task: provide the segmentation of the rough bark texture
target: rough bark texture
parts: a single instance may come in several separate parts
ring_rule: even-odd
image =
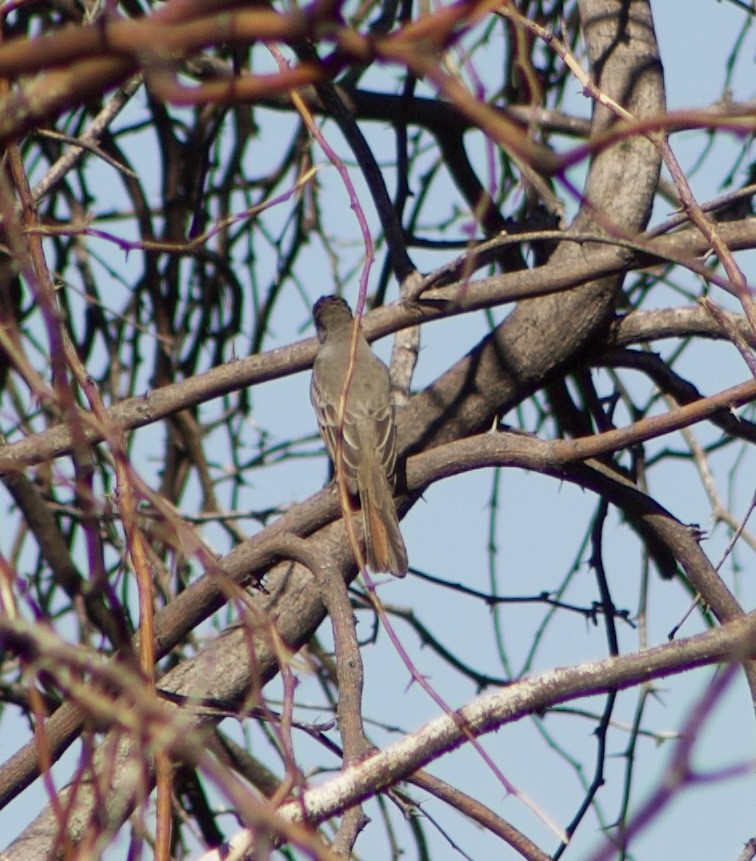
[[[414,397],[400,415],[400,439],[404,452],[416,452],[477,433],[558,374],[567,364],[609,330],[621,277],[609,277],[582,285],[566,293],[521,302],[497,329],[424,392]],[[662,71],[647,1],[583,0],[579,8],[594,79],[602,91],[640,118],[664,112]],[[592,160],[581,206],[573,230],[614,231],[631,238],[646,225],[661,162],[651,142],[637,137],[605,150]],[[276,672],[276,658],[264,641],[258,644],[254,671],[250,668],[248,634],[241,628],[221,636],[192,661],[186,661],[159,681],[162,688],[177,692],[188,690],[195,696],[210,696],[231,703],[241,701],[255,675],[265,680]],[[284,642],[295,648],[308,641],[325,616],[318,588],[309,573],[297,564],[281,563],[265,578],[272,597],[253,596],[262,616],[274,620]],[[48,808],[6,852],[10,861],[33,861],[48,857],[57,832],[55,812]],[[336,523],[313,535],[317,553],[339,559],[345,580],[354,575],[351,553],[344,552],[343,529]],[[101,800],[90,790],[78,788],[74,815],[69,818],[69,837],[76,843],[84,836],[88,822]],[[551,262],[555,267],[577,255],[591,256],[592,248],[564,242],[554,252]],[[111,798],[134,796],[120,785],[132,781],[127,769],[116,769]],[[593,130],[602,130],[613,120],[608,110],[600,107],[594,112]],[[129,804],[110,806],[110,818],[129,815]],[[201,726],[214,720],[205,716],[196,721]],[[127,759],[129,745],[126,741],[120,755]]]

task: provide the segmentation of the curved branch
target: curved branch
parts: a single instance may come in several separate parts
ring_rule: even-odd
[[[482,697],[452,714],[439,716],[411,735],[347,770],[324,785],[305,792],[302,798],[275,811],[284,823],[306,820],[316,824],[411,776],[417,770],[462,745],[471,733],[477,737],[538,711],[588,695],[608,692],[713,663],[740,661],[756,656],[756,613],[720,628],[685,640],[673,642],[633,654],[546,672]],[[209,765],[200,736],[193,734],[217,720],[204,714],[180,719],[180,731],[160,733],[175,756],[191,763]],[[48,807],[5,852],[9,861],[39,857],[43,844],[59,832],[55,813]],[[73,801],[69,819],[72,840],[82,839],[94,807],[102,803],[99,792],[86,783],[60,792],[60,803],[65,807]],[[113,822],[128,814],[128,802],[135,803],[133,775],[129,768],[114,771],[112,787],[123,803],[109,812]],[[0,632],[7,644],[25,650],[38,650],[38,642],[13,621],[0,619]],[[166,719],[161,710],[139,697],[135,704],[141,713],[141,737],[151,724]],[[125,763],[139,744],[141,739],[124,737],[119,746],[119,761]],[[251,832],[239,832],[231,843],[236,851],[250,846]],[[245,635],[241,639],[242,654],[235,656],[240,664],[249,655]],[[98,754],[99,766],[103,766],[104,745]],[[123,692],[127,701],[134,701],[134,693]]]
[[[505,466],[536,470],[607,495],[638,527],[664,543],[681,563],[689,579],[723,622],[742,614],[741,607],[719,579],[697,543],[694,535],[660,506],[625,479],[595,461],[585,467],[580,462],[668,431],[713,414],[730,404],[756,397],[756,383],[750,382],[726,393],[637,424],[629,429],[620,428],[588,439],[545,441],[520,434],[486,434],[439,447],[410,459],[407,465],[407,486],[414,499],[429,484],[472,469]],[[261,599],[261,614],[276,619],[284,641],[296,649],[310,638],[325,616],[319,590],[301,567],[279,562],[292,535],[308,536],[315,545],[311,552],[319,558],[330,558],[347,582],[357,574],[344,532],[336,491],[330,487],[291,509],[272,524],[236,548],[155,615],[156,657],[163,657],[197,625],[226,602],[227,582],[240,584],[265,578],[273,597]],[[230,700],[248,690],[247,664],[243,662],[231,672],[211,671],[216,645],[212,645],[195,676],[188,661],[174,672],[188,673],[187,690],[217,699]],[[32,741],[0,767],[0,806],[23,791],[36,776],[39,764],[36,748]],[[45,724],[52,759],[56,759],[76,738],[84,717],[75,704],[65,703]],[[257,665],[263,682],[276,673],[276,655],[268,651],[257,655]],[[408,498],[401,506],[405,510],[412,504]],[[357,516],[354,527],[359,530],[361,520]]]
[[[631,269],[652,265],[659,259],[623,248],[607,247],[567,262],[553,261],[536,269],[451,285],[425,292],[423,308],[399,302],[373,311],[363,317],[364,332],[371,341],[405,327],[536,296],[556,293],[556,317],[560,324],[565,318],[563,292],[592,279],[617,275]],[[315,355],[316,339],[310,338],[290,345],[234,361],[178,383],[169,384],[144,395],[122,401],[109,411],[109,422],[123,430],[131,430],[154,423],[174,413],[241,389],[287,376],[310,368]],[[73,443],[70,429],[63,423],[47,431],[31,435],[18,442],[0,446],[0,475],[12,472],[71,453]],[[456,383],[453,377],[415,397],[399,418],[400,439],[418,438],[424,422],[443,420],[443,409],[432,405],[437,392],[446,400],[453,398]],[[636,312],[623,320],[605,336],[613,339],[619,330],[622,340],[644,337],[640,327],[647,321],[645,314],[682,314],[686,325],[700,327],[701,334],[711,333],[714,323],[701,324],[693,311],[672,310],[665,312]],[[683,256],[695,257],[706,252],[705,241],[692,229],[653,241],[662,260],[671,246]],[[731,248],[742,249],[756,247],[756,217],[738,223],[720,225],[720,233]],[[523,400],[550,368],[543,368],[544,359],[510,394]],[[103,441],[104,431],[84,417],[81,430],[88,443]],[[648,337],[674,336],[674,318],[649,331]],[[553,333],[554,343],[541,346],[554,361],[558,358],[563,334]],[[451,428],[446,436],[451,439],[470,431],[463,423],[456,432]],[[480,346],[475,348],[465,362],[469,365]],[[480,379],[484,388],[489,380]]]

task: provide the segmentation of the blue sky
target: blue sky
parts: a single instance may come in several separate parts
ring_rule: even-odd
[[[595,500],[592,495],[534,474],[508,470],[501,476],[500,503],[492,530],[497,547],[496,574],[501,593],[523,595],[559,588],[579,550]],[[493,478],[489,472],[456,477],[433,487],[402,523],[412,565],[440,577],[484,590],[489,587],[490,500]],[[734,4],[712,0],[661,0],[652,4],[665,68],[669,108],[702,107],[723,98],[727,54],[746,17]],[[756,793],[752,776],[686,791],[635,846],[635,857],[736,858],[744,841],[752,836]],[[479,670],[502,676],[490,612],[480,604],[411,578],[387,582],[380,591],[384,601],[415,609],[436,635]],[[523,721],[486,739],[484,745],[510,779],[561,825],[568,821],[579,793],[579,776],[562,757],[547,751],[535,722]],[[408,687],[408,674],[383,635],[376,647],[365,650],[367,715],[410,731],[438,713],[437,707],[418,687]],[[753,761],[753,713],[742,678],[737,678],[720,704],[702,739],[695,763],[703,768]],[[550,852],[556,841],[525,806],[505,794],[483,763],[471,751],[460,751],[430,769],[487,802]],[[308,373],[255,389],[253,419],[277,438],[316,432],[307,394]],[[605,634],[576,615],[563,614],[549,627],[530,673],[604,656]],[[483,314],[426,326],[415,386],[420,388],[478,341],[486,326]],[[322,486],[326,462],[295,460],[256,475],[244,503],[258,509],[270,498],[298,501]],[[606,560],[615,603],[634,614],[638,608],[639,546],[615,512],[610,512]],[[648,709],[650,723],[673,734],[699,701],[714,673],[711,669],[658,683]],[[686,464],[671,463],[652,476],[652,490],[681,520],[711,527],[707,497]],[[712,392],[747,378],[747,368],[730,345],[706,344],[691,350],[685,365],[701,389]],[[608,784],[600,799],[609,823],[619,803],[628,730],[637,701],[637,691],[620,696],[616,727],[609,733]],[[646,642],[660,644],[687,611],[688,599],[677,586],[651,578]],[[500,622],[512,667],[519,670],[544,614],[543,606],[514,605],[501,611]],[[472,685],[451,676],[429,650],[420,648],[412,631],[396,623],[418,666],[452,707],[469,701],[476,693]],[[755,459],[751,450],[736,464],[725,458],[713,458],[721,493],[734,495],[733,511],[743,513],[756,481]],[[545,726],[558,744],[591,767],[594,748],[593,723],[577,716],[549,716]],[[499,842],[430,800],[424,803],[473,858],[502,857]],[[642,739],[633,788],[635,805],[652,788],[673,752],[673,743]],[[721,193],[722,175],[739,140],[721,134],[721,157],[710,158],[690,179],[700,201]],[[275,317],[269,348],[311,333],[305,304],[294,296]],[[754,99],[756,44],[753,25],[748,33],[730,85],[735,100]],[[45,797],[39,785],[0,813],[0,834],[9,841],[23,826]],[[726,574],[746,609],[756,606],[755,553],[741,548],[742,575]],[[376,803],[367,807],[374,822],[359,839],[358,850],[365,858],[389,858]],[[702,136],[691,132],[673,137],[673,146],[687,170],[695,164],[703,149]],[[598,823],[589,816],[566,857],[581,858],[599,843]],[[588,603],[596,596],[592,575],[583,564],[569,585],[568,600]],[[332,201],[333,219],[353,218],[333,170],[320,173]],[[313,263],[312,299],[331,290],[327,269],[320,260]],[[110,266],[123,273],[137,262],[104,245]],[[621,626],[622,648],[633,651],[642,645],[637,627]],[[728,539],[721,528],[704,545],[712,558],[718,560]],[[323,755],[302,738],[297,740],[303,762],[319,763]],[[590,107],[576,82],[568,107],[587,115]],[[442,837],[430,834],[436,858],[455,856]],[[317,686],[304,678],[301,697],[319,703]],[[682,303],[671,290],[659,290],[658,305]],[[685,636],[704,629],[695,613],[680,633]],[[6,732],[2,747],[5,757],[16,749],[18,738]],[[754,255],[738,258],[754,284]],[[395,733],[375,729],[374,738],[381,746],[390,743]],[[391,820],[400,831],[406,827],[390,803]],[[574,704],[600,712],[602,700]],[[144,471],[154,470],[147,445],[144,450]],[[373,129],[371,135],[391,141],[389,130]],[[690,290],[697,286],[692,276],[679,276]],[[376,348],[387,359],[390,346],[387,340]],[[61,778],[70,767],[70,757],[56,771]],[[715,295],[727,307],[733,307],[730,297]],[[222,407],[215,402],[202,410],[217,412]],[[110,857],[124,857],[119,845]]]

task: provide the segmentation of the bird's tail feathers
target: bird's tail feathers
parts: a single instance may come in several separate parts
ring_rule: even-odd
[[[404,577],[408,570],[408,561],[406,548],[402,537],[390,486],[384,473],[377,464],[371,464],[369,468],[362,470],[358,480],[359,493],[364,522],[367,560],[368,567],[375,573],[390,573],[398,577]]]

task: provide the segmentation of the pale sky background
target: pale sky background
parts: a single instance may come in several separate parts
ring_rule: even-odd
[[[578,552],[596,497],[538,475],[509,470],[502,474],[496,527],[498,588],[506,595],[527,595],[557,588],[567,573],[565,567]],[[489,589],[487,553],[492,473],[477,473],[454,478],[433,487],[402,523],[412,566],[439,577],[485,591]],[[669,108],[700,107],[723,98],[725,59],[746,16],[734,4],[712,0],[661,0],[652,4],[664,63]],[[633,846],[635,858],[736,859],[745,840],[756,835],[756,784],[753,774],[715,786],[688,789]],[[479,671],[501,677],[491,615],[478,601],[464,599],[412,577],[386,583],[380,593],[384,602],[413,608],[436,635]],[[557,755],[549,755],[533,721],[522,721],[484,739],[483,743],[510,780],[560,824],[567,824],[581,795],[575,773]],[[382,634],[378,647],[365,650],[366,714],[404,731],[416,729],[439,712],[422,690],[408,687],[408,674]],[[696,752],[696,765],[703,769],[754,762],[754,717],[744,680],[738,676],[717,709]],[[491,805],[550,853],[558,842],[517,799],[509,798],[477,755],[465,749],[433,765],[430,770]],[[307,394],[309,373],[258,387],[253,393],[254,418],[279,438],[316,432]],[[604,628],[587,625],[580,615],[564,613],[549,627],[546,640],[529,674],[606,655]],[[425,326],[415,388],[420,388],[478,341],[486,327],[482,315]],[[325,459],[296,460],[255,474],[247,502],[252,509],[262,507],[268,494],[294,502],[321,488],[325,475]],[[638,542],[612,509],[607,530],[606,563],[615,605],[637,612],[639,561]],[[653,474],[651,492],[681,520],[710,528],[709,504],[688,463],[668,464]],[[675,731],[703,695],[714,671],[706,669],[657,683],[657,695],[647,707],[655,725]],[[707,394],[748,378],[747,370],[733,346],[708,344],[686,357],[693,381]],[[495,839],[428,798],[422,807],[440,820],[456,842],[475,859],[516,857]],[[689,604],[679,587],[653,577],[650,584],[648,644],[662,644]],[[517,675],[545,610],[538,605],[513,605],[502,610],[502,626],[513,673]],[[419,649],[414,632],[395,622],[419,668],[453,708],[471,700],[477,691],[448,674],[428,649]],[[581,718],[549,717],[545,726],[574,755],[586,762],[589,781],[595,752],[594,723]],[[625,749],[629,734],[620,726],[608,734],[607,785],[598,798],[609,823],[618,808]],[[672,743],[653,751],[656,741],[641,739],[633,788],[634,808],[640,805],[674,752]],[[292,293],[274,318],[269,348],[312,333],[307,307]],[[38,811],[45,794],[38,783],[0,813],[0,847],[11,841]],[[700,201],[719,195],[722,174],[733,160],[725,151],[743,143],[721,134],[721,170],[712,156],[689,180]],[[755,99],[756,24],[751,26],[731,83],[734,100]],[[374,821],[359,839],[356,852],[365,859],[390,858],[380,814],[374,801],[365,808]],[[756,558],[741,546],[742,573],[737,581],[727,578],[746,610],[756,606]],[[743,514],[756,484],[756,460],[752,451],[737,466],[734,513]],[[599,844],[596,819],[589,814],[565,858],[583,858]],[[673,148],[687,170],[702,153],[703,137],[693,132],[673,136]],[[329,216],[341,220],[354,219],[334,171],[326,167],[320,179],[334,190]],[[577,604],[595,598],[594,576],[584,565],[575,577],[567,598]],[[431,856],[435,859],[462,857],[430,827]],[[621,693],[614,720],[631,722],[639,694]],[[709,538],[704,548],[716,563],[728,541],[722,528]],[[576,81],[566,109],[587,115],[591,107]],[[298,735],[301,762],[323,762],[324,754]],[[16,749],[27,728],[19,726],[18,737],[6,732],[0,743],[3,760]],[[108,248],[110,265],[124,273],[140,263]],[[623,650],[638,649],[638,631],[618,623]],[[414,851],[396,807],[386,804],[411,859]],[[331,291],[326,268],[313,266],[324,282],[313,286],[311,299]],[[738,256],[751,285],[756,282],[754,253]],[[654,299],[661,305],[681,305],[681,298],[662,288]],[[320,703],[315,686],[303,678],[299,697]],[[392,130],[372,125],[369,138],[392,143]],[[434,268],[443,258],[419,253],[414,257],[422,268]],[[75,753],[69,752],[54,771],[62,784]],[[695,614],[680,632],[684,637],[703,629]],[[603,697],[572,705],[601,713]],[[144,475],[149,478],[156,466],[147,458],[149,431],[145,433]],[[373,739],[382,747],[398,736],[376,729]],[[726,466],[716,477],[723,497],[728,491]],[[121,841],[107,855],[114,860],[126,857]],[[317,710],[300,714],[305,721],[328,717]],[[695,427],[698,439],[712,439],[711,428]],[[735,308],[730,296],[714,294],[723,307]],[[695,288],[693,277],[677,271],[679,282]],[[388,339],[376,347],[385,359],[391,347]],[[373,621],[365,616],[359,633],[366,635]],[[679,438],[659,442],[682,448]],[[218,402],[202,408],[212,413],[220,409]],[[7,497],[0,494],[0,511],[7,507]],[[669,214],[657,207],[655,221]],[[356,282],[347,298],[356,300]],[[275,699],[277,685],[266,690]],[[508,309],[495,311],[500,320]]]

